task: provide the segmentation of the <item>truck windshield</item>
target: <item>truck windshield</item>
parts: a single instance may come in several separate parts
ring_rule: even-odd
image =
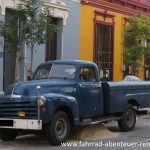
[[[57,78],[70,79],[74,79],[75,78],[76,66],[72,65],[64,64],[53,64],[50,75],[50,78]]]
[[[49,77],[50,72],[52,65],[53,64],[46,64],[48,65],[43,65],[37,68],[34,74],[32,79],[35,80],[41,79],[45,79]]]

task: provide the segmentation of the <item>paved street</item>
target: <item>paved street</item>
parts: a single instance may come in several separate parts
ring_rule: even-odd
[[[150,117],[142,117],[142,119],[137,119],[137,121],[135,129],[131,132],[120,132],[120,136],[119,137],[115,139],[113,139],[109,140],[113,143],[122,142],[129,144],[128,146],[115,148],[104,148],[106,149],[115,150],[119,150],[123,149],[128,150],[139,150],[143,149],[148,150],[150,149],[150,131],[149,133],[150,129]],[[117,125],[113,124],[108,124],[110,125],[107,125],[110,130],[114,132],[119,132],[119,128],[118,130]],[[107,143],[107,140],[106,141]],[[134,145],[135,144],[137,145]]]
[[[79,144],[83,146],[81,146],[72,148],[70,147],[63,147],[61,146],[53,147],[50,145],[48,143],[43,137],[32,135],[21,136],[19,137],[14,141],[8,142],[4,142],[0,141],[0,149],[3,150],[27,150],[25,149],[34,150],[40,150],[59,149],[96,149],[94,148],[98,149],[119,150],[123,149],[128,150],[132,149],[133,150],[137,150],[145,149],[149,150],[150,149],[150,143],[149,144],[148,146],[146,146],[147,142],[150,142],[150,122],[150,118],[148,117],[143,117],[141,120],[141,118],[137,120],[137,123],[135,129],[131,132],[125,132],[127,133],[121,132],[119,130],[116,122],[109,123],[105,125],[107,127],[113,132],[116,134],[117,132],[119,136],[116,138],[107,139],[96,141],[87,141],[90,143],[91,142],[92,142],[96,145],[92,146],[92,145],[88,147],[86,146],[85,145],[86,142],[84,141],[80,141],[74,142]],[[126,147],[122,147],[125,145],[120,145],[120,147],[114,146],[111,145],[114,144],[118,144],[116,143],[122,144],[120,143],[127,144],[125,143],[129,144],[124,146]],[[97,147],[96,143],[100,143],[99,147]],[[103,142],[103,145],[100,144],[102,144]],[[135,145],[132,144],[137,144]],[[142,141],[142,145],[141,143]]]

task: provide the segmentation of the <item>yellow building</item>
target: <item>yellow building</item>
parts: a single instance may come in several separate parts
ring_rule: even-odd
[[[124,75],[130,73],[130,68],[124,67],[123,62],[123,31],[127,20],[127,16],[130,15],[140,13],[147,15],[150,15],[150,7],[142,3],[138,2],[138,0],[124,0],[81,0],[80,13],[80,59],[93,61],[97,63],[100,71],[101,80],[109,80],[118,81],[123,79]],[[144,69],[140,74],[140,78],[144,79]]]

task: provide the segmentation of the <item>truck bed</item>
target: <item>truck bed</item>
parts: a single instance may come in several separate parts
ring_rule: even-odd
[[[104,100],[104,114],[119,113],[123,112],[124,109],[128,102],[132,100],[136,101],[140,109],[141,108],[146,108],[150,107],[150,82],[148,81],[141,81],[137,82],[133,81],[126,82],[122,81],[123,82],[106,82],[102,83],[103,94]]]

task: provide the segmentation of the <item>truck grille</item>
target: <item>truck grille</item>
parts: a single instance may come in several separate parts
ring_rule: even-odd
[[[18,112],[25,112],[25,117],[23,118],[28,119],[36,119],[37,117],[37,106],[36,101],[22,100],[6,100],[4,101],[0,101],[0,118],[12,118],[17,119],[21,117],[18,116]]]

